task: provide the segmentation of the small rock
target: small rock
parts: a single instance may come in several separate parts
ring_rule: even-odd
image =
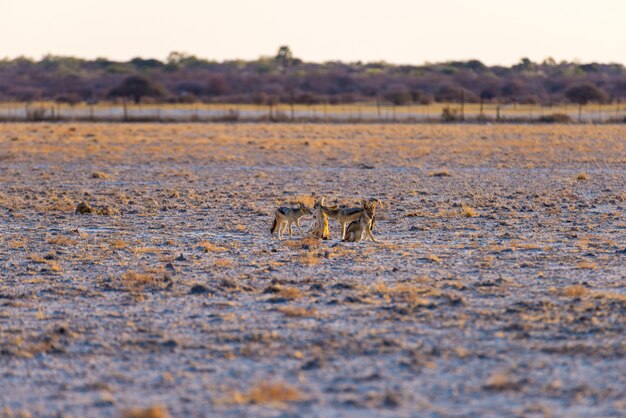
[[[88,204],[84,202],[82,202],[77,205],[75,212],[75,214],[92,214],[94,211],[92,207]]]
[[[388,408],[396,408],[400,406],[401,402],[400,396],[394,392],[388,391],[385,395],[383,401],[383,405]]]
[[[209,293],[209,289],[203,285],[199,284],[196,284],[191,288],[189,293],[192,294],[205,294]]]

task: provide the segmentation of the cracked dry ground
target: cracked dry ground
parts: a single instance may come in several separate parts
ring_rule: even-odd
[[[7,124],[0,129],[0,415],[63,416],[120,416],[153,406],[152,416],[413,416],[436,417],[513,416],[623,416],[626,409],[626,218],[626,126],[222,125]],[[279,242],[269,234],[274,207],[287,202],[312,202],[311,192],[337,203],[355,204],[358,197],[376,197],[383,202],[373,232],[381,242],[339,243],[338,225],[331,220],[332,240],[295,239]],[[92,214],[73,214],[83,200],[97,210]],[[313,220],[302,221],[307,231]]]

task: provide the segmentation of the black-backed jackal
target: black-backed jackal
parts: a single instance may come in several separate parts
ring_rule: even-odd
[[[351,223],[359,219],[363,212],[367,212],[370,219],[370,228],[369,226],[370,232],[373,226],[373,220],[375,216],[376,207],[379,203],[375,198],[368,201],[364,200],[362,202],[363,207],[355,207],[351,208],[345,207],[331,208],[321,205],[322,211],[329,217],[339,222],[341,226],[342,234],[341,239],[343,240],[346,235],[346,227]]]
[[[289,230],[289,236],[292,237],[292,225],[295,224],[299,231],[301,236],[304,236],[299,223],[300,218],[306,215],[311,215],[312,211],[301,203],[298,208],[280,207],[276,210],[273,224],[271,228],[271,234],[278,233],[279,239],[282,239],[282,234],[287,227]]]
[[[373,242],[377,242],[376,241],[373,236],[371,231],[373,218],[369,214],[367,210],[361,212],[360,217],[349,225],[346,231],[345,238],[341,241],[348,242],[360,242],[367,235]]]
[[[311,231],[311,236],[325,240],[330,239],[330,232],[328,224],[328,218],[322,209],[324,202],[324,198],[322,198],[321,201],[315,203],[314,212],[315,222]]]

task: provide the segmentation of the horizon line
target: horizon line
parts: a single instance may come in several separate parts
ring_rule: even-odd
[[[385,64],[393,66],[424,66],[446,64],[458,62],[464,62],[477,61],[488,67],[511,67],[520,63],[525,59],[529,59],[531,63],[542,64],[551,59],[557,64],[572,64],[583,65],[588,64],[617,65],[626,66],[626,63],[618,61],[585,61],[579,58],[575,58],[570,60],[562,59],[558,60],[550,56],[544,58],[536,61],[526,56],[521,56],[517,61],[510,64],[494,63],[487,63],[477,57],[469,58],[459,58],[436,61],[425,60],[420,63],[412,62],[400,62],[388,61],[383,59],[377,60],[349,60],[339,59],[317,60],[307,60],[294,55],[293,58],[299,60],[305,64],[325,64],[329,63],[360,64],[364,65],[371,64]],[[247,62],[251,62],[260,61],[266,59],[272,59],[277,55],[266,54],[262,54],[254,58],[225,58],[221,59],[204,57],[199,55],[181,50],[173,50],[164,58],[157,58],[153,56],[144,56],[138,55],[125,59],[111,58],[106,56],[84,57],[86,56],[59,54],[50,52],[43,54],[38,58],[24,54],[0,57],[0,61],[10,61],[22,58],[39,63],[48,57],[63,58],[71,58],[86,61],[106,60],[112,62],[130,62],[135,59],[150,60],[156,60],[160,62],[167,63],[170,55],[177,53],[189,58],[193,57],[204,61],[220,63],[240,61]]]

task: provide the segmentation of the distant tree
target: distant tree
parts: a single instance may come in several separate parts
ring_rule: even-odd
[[[293,54],[291,50],[288,46],[280,46],[277,53],[275,57],[275,61],[284,69],[292,65],[294,59]]]
[[[481,72],[485,71],[489,68],[483,64],[480,60],[469,60],[462,64],[461,66],[465,68],[470,69],[476,72]]]
[[[411,93],[409,89],[405,85],[400,83],[395,83],[397,84],[393,84],[386,89],[383,95],[383,97],[394,105],[399,106],[407,104],[411,101]]]
[[[590,102],[604,102],[607,98],[607,94],[595,85],[591,83],[583,83],[572,86],[566,90],[565,95],[570,101],[579,105],[579,123],[581,120],[582,106]]]
[[[151,69],[158,68],[162,67],[164,65],[161,61],[154,59],[144,59],[137,57],[138,58],[133,58],[130,62],[133,66],[139,70]]]
[[[226,79],[221,74],[217,74],[211,76],[208,81],[206,88],[206,93],[211,96],[220,96],[228,93],[230,87]]]
[[[534,71],[536,68],[536,64],[531,61],[530,59],[525,57],[521,59],[519,63],[513,66],[512,69],[518,71]]]
[[[523,95],[528,88],[528,84],[524,78],[518,76],[509,79],[501,88],[501,95],[508,101],[513,102],[517,102],[519,97]]]
[[[134,75],[126,78],[121,84],[110,91],[109,96],[114,97],[132,98],[135,103],[138,105],[143,97],[161,97],[164,93],[163,88],[145,77]]]

